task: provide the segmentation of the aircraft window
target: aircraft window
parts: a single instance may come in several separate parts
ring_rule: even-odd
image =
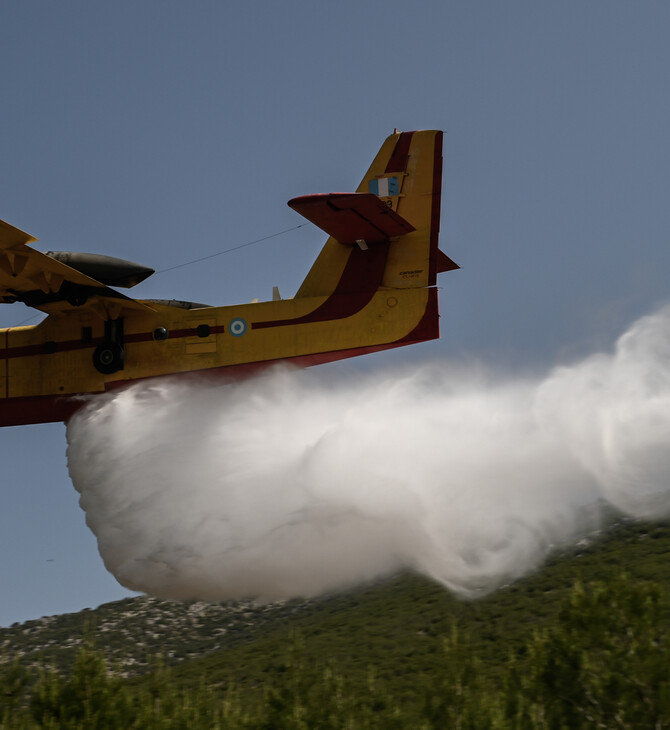
[[[206,324],[202,324],[204,325],[199,325],[196,329],[196,333],[198,337],[204,338],[209,336],[211,332],[210,326]]]
[[[44,352],[47,354],[52,354],[56,352],[57,348],[57,343],[53,341],[48,341],[44,343]]]
[[[162,341],[168,338],[168,330],[164,327],[159,327],[154,330],[153,334],[154,340],[158,341]]]

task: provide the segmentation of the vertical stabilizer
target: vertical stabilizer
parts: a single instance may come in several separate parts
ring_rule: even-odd
[[[386,139],[356,191],[359,194],[374,194],[391,211],[408,224],[406,232],[386,238],[369,247],[366,242],[351,247],[331,235],[295,297],[328,296],[332,294],[366,290],[422,288],[436,285],[437,272],[458,268],[447,256],[438,250],[440,215],[442,167],[442,132],[433,130],[395,133]]]

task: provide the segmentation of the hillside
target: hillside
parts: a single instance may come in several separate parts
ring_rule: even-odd
[[[178,675],[187,680],[207,674],[233,676],[239,681],[261,682],[299,636],[305,656],[327,656],[354,667],[378,666],[381,672],[393,672],[393,660],[400,657],[410,672],[431,668],[431,658],[439,649],[439,637],[448,634],[454,621],[469,637],[483,657],[499,658],[502,646],[513,651],[535,627],[554,614],[573,582],[605,579],[624,570],[633,577],[667,583],[670,576],[670,524],[650,524],[625,521],[577,548],[554,556],[540,571],[483,599],[463,602],[427,579],[411,574],[397,575],[348,592],[307,601],[292,601],[263,605],[248,601],[219,604],[170,602],[148,597],[129,598],[77,613],[47,617],[0,629],[0,650],[6,657],[21,656],[26,665],[48,664],[67,668],[85,637],[91,637],[110,663],[125,675],[142,674],[159,654],[170,664],[180,664]]]
[[[7,730],[69,729],[148,730],[171,727],[241,730],[376,730],[459,727],[475,730],[539,730],[546,727],[655,729],[670,726],[670,600],[669,579],[670,525],[624,521],[550,560],[540,571],[479,601],[461,602],[436,584],[413,574],[400,574],[339,595],[262,606],[247,602],[213,605],[200,603],[182,604],[141,597],[104,605],[95,610],[40,619],[0,630],[0,729]]]
[[[252,600],[214,604],[199,602],[174,602],[143,596],[107,603],[95,609],[86,609],[81,612],[45,617],[0,629],[0,651],[9,656],[20,656],[27,666],[36,666],[45,663],[59,667],[69,667],[79,647],[92,638],[97,647],[101,649],[110,665],[118,668],[124,676],[144,672],[158,654],[170,663],[177,663],[250,641],[261,635],[268,625],[274,627],[288,621],[307,604],[298,601],[272,604],[256,604]]]

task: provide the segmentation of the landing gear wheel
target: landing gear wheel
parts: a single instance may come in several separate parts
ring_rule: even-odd
[[[111,342],[104,342],[95,349],[93,356],[93,364],[100,373],[107,374],[111,374],[123,369],[124,363],[124,350],[119,344]]]

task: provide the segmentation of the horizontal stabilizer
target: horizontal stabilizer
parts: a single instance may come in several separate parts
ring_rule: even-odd
[[[371,193],[330,193],[304,196],[292,199],[288,202],[289,206],[341,243],[354,245],[359,241],[373,243],[386,241],[390,238],[404,235],[415,230],[413,226],[375,195]]]

